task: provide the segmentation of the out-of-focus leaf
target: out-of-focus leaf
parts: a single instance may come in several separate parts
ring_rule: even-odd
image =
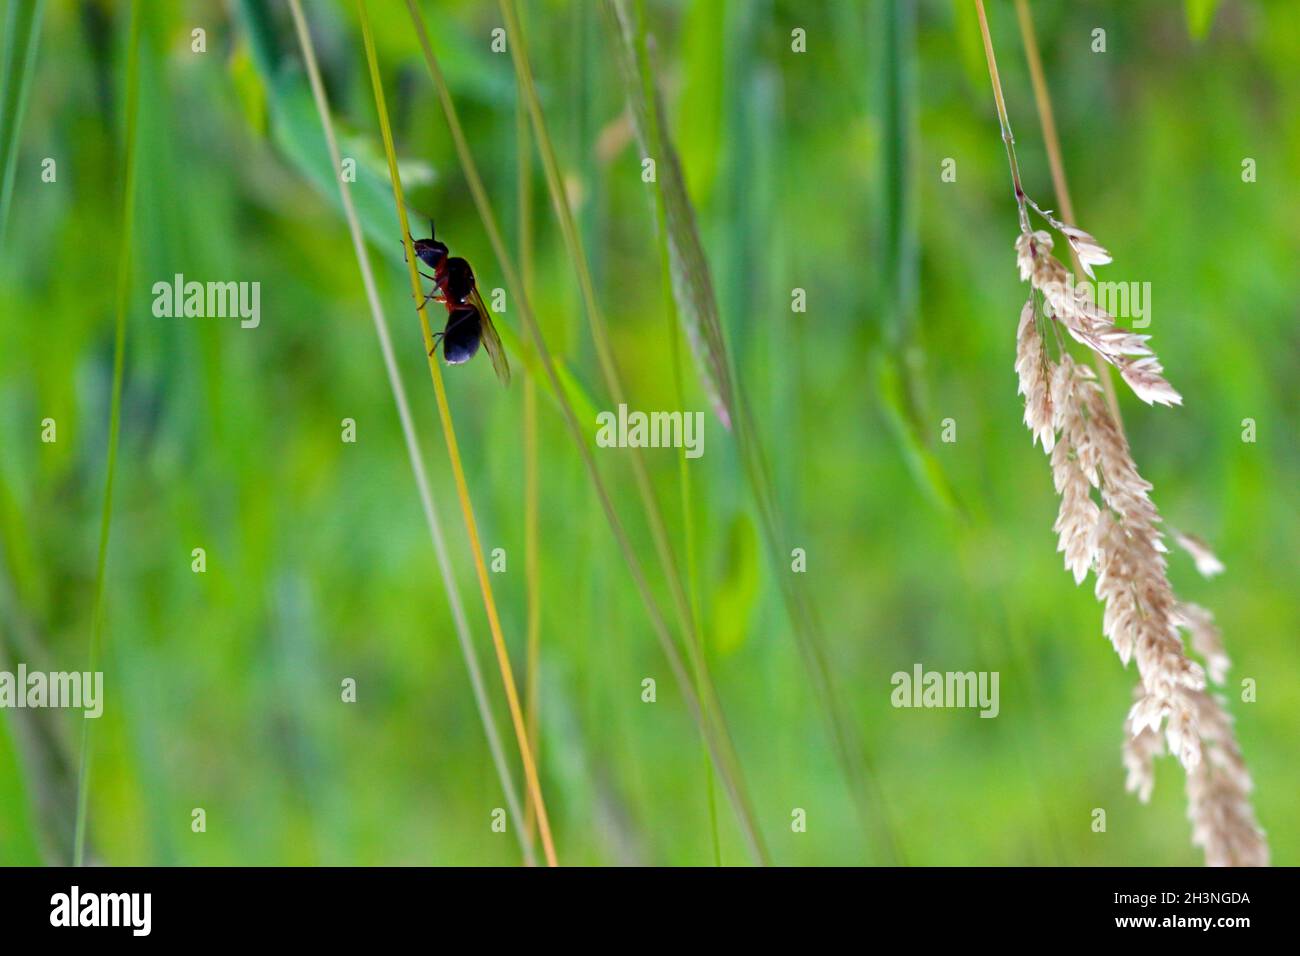
[[[953,5],[957,44],[964,73],[973,90],[981,92],[987,87],[988,77],[975,5],[968,0],[953,0]]]
[[[37,866],[44,862],[38,850],[36,833],[27,811],[28,799],[23,787],[24,766],[9,734],[10,719],[0,720],[0,813],[4,813],[8,824],[0,829],[0,857],[7,865]],[[17,723],[16,715],[12,722]]]
[[[250,128],[262,134],[267,133],[266,91],[252,59],[247,41],[241,36],[237,41],[227,65],[235,92],[246,120]]]
[[[923,438],[919,424],[927,404],[927,392],[923,376],[924,354],[917,338],[919,285],[917,216],[915,207],[914,110],[915,12],[909,0],[884,0],[879,9],[879,33],[883,43],[877,105],[884,122],[884,143],[880,201],[885,230],[881,290],[886,326],[882,331],[889,348],[889,359],[881,364],[881,398],[899,436],[910,470],[929,495],[947,511],[960,511],[943,470]]]
[[[1218,5],[1218,0],[1184,0],[1185,10],[1189,33],[1194,40],[1201,40],[1207,35],[1213,22]]]
[[[723,57],[718,54],[718,39],[725,31],[725,3],[696,3],[688,5],[683,28],[685,61],[678,119],[679,141],[682,145],[681,159],[688,191],[698,204],[707,205],[717,173],[721,152],[720,142],[723,77]]]
[[[964,513],[959,501],[935,455],[921,433],[919,425],[911,412],[902,375],[892,357],[883,354],[877,364],[877,381],[880,400],[899,442],[908,466],[916,481],[941,508],[959,515]]]
[[[759,595],[759,569],[757,533],[752,520],[746,512],[738,512],[730,523],[727,533],[723,569],[713,597],[713,623],[710,634],[714,649],[721,654],[727,654],[737,649],[744,641],[749,631],[749,623]]]

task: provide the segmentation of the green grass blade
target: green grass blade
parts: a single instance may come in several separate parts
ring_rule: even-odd
[[[0,248],[3,248],[16,171],[19,141],[31,79],[35,66],[44,1],[9,0],[6,13],[3,53],[0,59]]]
[[[120,434],[127,312],[130,296],[130,274],[136,186],[136,145],[138,124],[140,16],[138,0],[131,3],[127,53],[127,74],[125,96],[126,121],[124,145],[124,181],[116,296],[113,372],[105,485],[97,556],[88,669],[92,674],[98,669],[103,638],[104,612],[103,601],[111,523],[113,494]],[[84,865],[85,853],[93,720],[83,720],[73,861],[76,866]]]
[[[1219,4],[1218,0],[1184,0],[1185,12],[1190,36],[1197,41],[1203,40],[1208,34],[1211,27]]]

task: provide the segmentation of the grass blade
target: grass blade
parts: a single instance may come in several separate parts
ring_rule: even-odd
[[[127,309],[130,296],[130,273],[136,185],[136,145],[138,120],[140,15],[138,0],[131,3],[127,55],[127,73],[125,98],[126,120],[124,147],[124,180],[122,221],[117,272],[113,371],[105,487],[101,518],[95,581],[88,671],[94,674],[98,670],[103,634],[104,615],[103,600],[112,512],[113,493],[120,433]],[[92,740],[90,729],[95,721],[83,720],[73,858],[74,866],[84,865]]]
[[[16,170],[20,134],[32,75],[35,66],[44,1],[11,0],[7,6],[3,52],[0,68],[0,151],[0,248],[3,247]]]

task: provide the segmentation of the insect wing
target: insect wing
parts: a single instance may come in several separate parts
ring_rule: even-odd
[[[501,340],[494,326],[489,312],[477,290],[473,289],[469,300],[479,312],[481,324],[481,337],[497,376],[503,385],[508,385],[510,381],[510,370]]]

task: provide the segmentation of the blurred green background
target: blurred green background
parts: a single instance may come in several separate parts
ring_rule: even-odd
[[[1136,670],[1124,671],[1101,631],[1101,606],[1063,570],[1051,528],[1057,507],[1047,462],[1023,426],[1012,360],[1023,289],[1015,272],[1016,213],[973,8],[967,1],[825,3],[648,3],[658,73],[737,370],[766,450],[788,546],[807,549],[803,587],[817,611],[837,692],[871,758],[902,860],[916,864],[1195,864],[1180,768],[1163,759],[1150,807],[1125,792],[1119,745]],[[143,3],[138,182],[120,453],[104,603],[107,712],[95,729],[89,829],[92,856],[110,864],[518,864],[519,844],[489,826],[503,800],[465,673],[286,4]],[[1078,218],[1115,256],[1100,278],[1151,282],[1153,343],[1186,406],[1154,410],[1120,396],[1135,455],[1168,522],[1209,539],[1229,571],[1207,582],[1177,553],[1170,572],[1179,595],[1214,610],[1233,661],[1227,690],[1276,863],[1300,862],[1295,509],[1300,230],[1300,14],[1288,3],[1130,3],[1032,4]],[[43,7],[0,266],[0,665],[75,671],[87,667],[112,375],[128,4],[50,0]],[[541,772],[561,863],[712,864],[714,856],[704,752],[554,401],[540,390]],[[706,410],[705,455],[691,464],[703,635],[761,829],[778,864],[878,864],[889,857],[858,820],[773,575],[792,573],[766,554],[734,438],[716,420],[686,358],[687,408]],[[653,201],[630,130],[610,22],[595,2],[528,0],[522,7],[537,83],[634,409],[676,408]],[[370,249],[460,587],[517,782],[522,778],[411,305],[355,5],[311,0],[305,6],[344,149],[360,165],[359,199],[381,237]],[[444,371],[485,548],[505,548],[508,570],[492,576],[517,679],[525,672],[523,367],[513,354],[516,383],[502,391],[484,359]],[[402,3],[369,4],[409,200],[492,289],[503,284]],[[518,235],[516,85],[509,55],[493,54],[494,2],[421,4],[508,242]],[[73,712],[4,711],[0,723],[0,863],[61,862],[70,843],[81,718]],[[532,299],[550,342],[599,409],[612,408],[539,166],[532,165],[536,262]],[[988,11],[1027,190],[1056,209],[1013,6],[992,0]],[[892,709],[890,675],[919,661],[928,669],[1000,671],[1002,712]],[[150,286],[180,271],[190,280],[261,281],[261,324],[152,316]],[[666,594],[622,450],[595,451],[658,595]],[[678,554],[684,548],[676,453],[645,452]],[[725,795],[715,788],[721,861],[750,863]],[[910,432],[893,382],[898,355],[912,371]],[[1241,678],[1258,681],[1258,702],[1238,701]],[[344,677],[357,679],[357,703],[340,702]],[[658,680],[658,702],[641,702],[643,678]],[[956,419],[957,442],[939,442],[942,419]],[[207,573],[191,573],[193,548],[207,549]],[[207,810],[207,832],[190,832],[193,807]],[[1258,182],[1242,183],[1242,158],[1257,160]],[[1093,807],[1108,811],[1107,833],[1091,831]],[[39,441],[44,418],[57,420],[57,442]],[[193,28],[206,29],[207,53],[191,52]],[[1242,419],[1256,420],[1258,442],[1242,443]],[[791,832],[794,807],[807,810],[807,832]],[[793,288],[806,289],[807,312],[791,312]],[[57,182],[40,181],[44,158],[57,160]],[[340,420],[351,417],[359,440],[340,441]],[[806,30],[807,52],[791,51],[792,29]]]

